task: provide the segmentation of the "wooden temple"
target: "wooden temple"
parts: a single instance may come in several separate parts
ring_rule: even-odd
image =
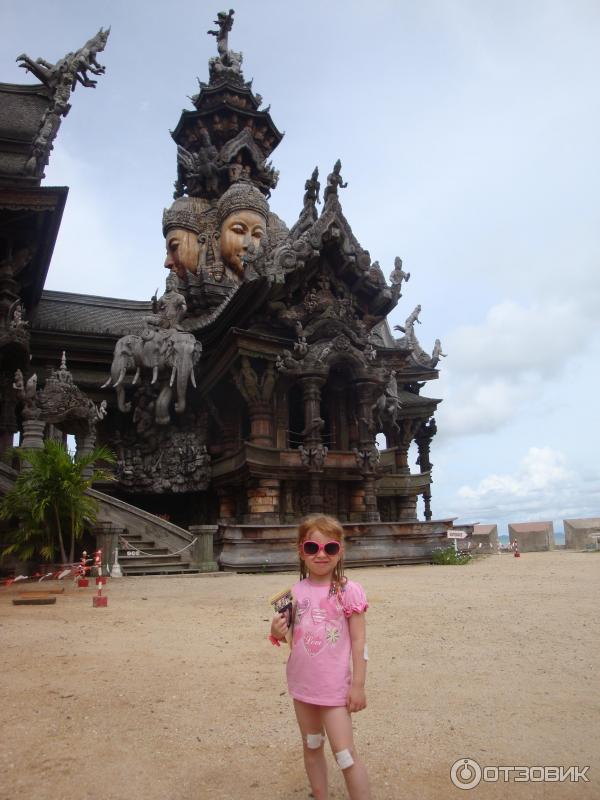
[[[192,99],[194,108],[183,112],[172,134],[178,152],[173,203],[163,213],[167,274],[165,293],[146,302],[41,290],[66,191],[39,188],[44,157],[32,160],[34,135],[23,146],[21,174],[7,177],[0,154],[1,243],[3,264],[4,342],[0,341],[3,437],[8,440],[20,429],[30,447],[56,429],[74,433],[86,451],[96,440],[117,452],[117,481],[100,489],[187,530],[212,530],[216,557],[223,569],[282,569],[294,564],[293,539],[297,520],[311,511],[337,515],[347,529],[347,560],[352,564],[411,563],[429,559],[433,549],[443,544],[453,521],[432,519],[430,443],[437,430],[434,415],[440,401],[421,393],[438,376],[439,340],[430,355],[421,348],[415,332],[420,306],[409,310],[397,337],[391,331],[386,317],[399,303],[408,276],[398,257],[388,277],[358,242],[342,211],[341,194],[345,188],[339,160],[321,184],[317,168],[306,181],[299,217],[290,228],[268,208],[279,175],[269,159],[283,136],[242,72],[242,56],[228,47],[233,11],[216,19],[217,55],[209,60],[209,79]],[[86,425],[66,423],[68,416],[48,416],[27,376],[55,371],[62,352],[67,352],[69,374],[88,404]],[[15,257],[33,239],[36,258],[16,276]],[[26,344],[15,343],[15,302],[27,319]],[[414,441],[418,449],[417,470],[411,470],[408,451]],[[42,83],[37,93],[49,97],[54,89]],[[17,98],[19,89],[2,86],[0,90]],[[40,196],[49,206],[40,220]],[[15,369],[25,373],[13,389]]]

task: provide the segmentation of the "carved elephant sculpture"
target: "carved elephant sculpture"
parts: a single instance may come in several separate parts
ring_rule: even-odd
[[[125,403],[125,388],[123,384],[124,379],[128,371],[135,371],[137,376],[138,365],[141,361],[142,341],[141,337],[137,335],[127,335],[120,338],[116,343],[113,355],[110,378],[103,384],[101,388],[106,388],[112,385],[116,389],[118,406],[119,410],[124,413],[128,413],[131,409],[131,403]]]
[[[156,423],[162,425],[169,424],[169,409],[173,394],[173,386],[176,385],[175,412],[180,414],[185,411],[188,380],[196,387],[194,367],[200,358],[202,347],[193,334],[171,328],[167,329],[146,329],[142,335],[127,335],[117,341],[114,352],[110,378],[103,384],[102,389],[111,385],[116,389],[118,406],[120,411],[127,414],[131,409],[131,403],[125,402],[125,393],[124,380],[128,372],[134,371],[133,384],[137,384],[141,377],[150,374],[150,383],[161,385],[156,403]]]

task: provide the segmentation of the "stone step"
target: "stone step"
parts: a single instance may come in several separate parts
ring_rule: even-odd
[[[153,558],[145,556],[139,556],[123,558],[120,562],[122,567],[129,565],[136,566],[140,565],[145,566],[149,566],[153,564],[161,565],[168,564],[177,564],[177,565],[189,563],[189,558],[182,560],[181,554],[176,555],[166,554],[156,558]]]
[[[138,549],[146,553],[150,553],[153,555],[167,555],[171,552],[165,547],[158,547],[150,546],[144,545],[146,546],[134,547],[131,548],[132,551]],[[129,548],[119,548],[119,559],[124,559],[128,558],[127,554],[130,550]],[[143,552],[141,556],[130,556],[133,557],[143,557]]]
[[[155,546],[155,540],[149,539],[138,538],[128,537],[124,537],[125,541],[134,548],[144,549],[149,546],[150,547]],[[123,547],[123,538],[120,546]]]
[[[153,566],[144,565],[138,565],[130,567],[122,567],[123,574],[127,577],[141,576],[146,575],[188,574],[199,573],[198,569],[190,567],[189,563],[178,564],[152,565]]]

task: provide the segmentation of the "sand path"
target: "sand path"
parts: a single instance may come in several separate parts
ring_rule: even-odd
[[[284,681],[285,648],[274,648],[265,640],[270,616],[266,598],[292,581],[283,574],[168,578],[133,578],[110,582],[108,609],[92,609],[91,591],[68,588],[53,607],[13,607],[14,588],[0,590],[1,713],[3,746],[0,750],[1,798],[25,797],[42,800],[70,797],[93,800],[299,799],[308,797],[299,739]],[[350,576],[364,584],[371,604],[367,615],[370,658],[367,686],[368,709],[355,716],[356,741],[367,763],[377,800],[513,799],[600,798],[600,758],[598,744],[600,709],[598,592],[600,555],[558,551],[549,553],[491,556],[465,567],[420,566],[351,570]],[[485,765],[590,765],[589,783],[483,783],[471,791],[458,790],[450,781],[450,765],[463,756]],[[331,761],[331,798],[345,798],[342,777]]]

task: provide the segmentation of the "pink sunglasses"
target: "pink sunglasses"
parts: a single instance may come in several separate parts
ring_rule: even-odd
[[[307,540],[302,543],[302,550],[305,555],[313,556],[318,554],[322,549],[328,556],[336,556],[340,552],[341,546],[339,542],[334,540],[329,541],[324,544],[319,544],[316,542],[311,540]]]

